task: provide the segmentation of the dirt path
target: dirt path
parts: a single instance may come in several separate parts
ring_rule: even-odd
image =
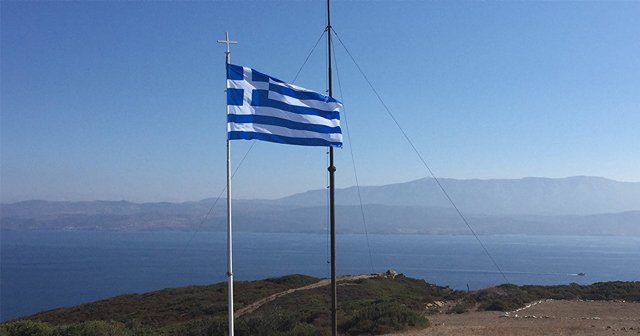
[[[252,313],[263,305],[276,299],[289,294],[299,291],[308,290],[316,288],[330,285],[330,279],[324,279],[315,283],[305,286],[291,289],[281,292],[272,295],[257,301],[235,311],[235,317],[238,318],[246,314]],[[338,282],[358,280],[359,279],[373,278],[376,275],[354,275],[350,276],[342,276],[337,278]]]
[[[552,335],[578,336],[613,335],[633,335],[640,336],[640,303],[596,301],[582,301],[543,300],[534,303],[508,314],[497,312],[472,312],[461,314],[440,314],[427,316],[432,326],[422,330],[394,334],[398,336],[454,336],[504,336],[508,335],[527,336]]]

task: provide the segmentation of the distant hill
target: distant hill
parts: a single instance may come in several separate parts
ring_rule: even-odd
[[[607,235],[640,235],[640,183],[620,182],[594,177],[571,177],[562,179],[530,178],[514,180],[465,180],[441,179],[442,183],[478,233],[485,234]],[[225,200],[221,199],[212,213],[202,222],[215,200],[207,199],[197,202],[171,203],[135,203],[123,201],[64,202],[28,201],[1,205],[0,227],[5,230],[117,230],[121,231],[186,230],[225,231]],[[431,178],[404,183],[381,186],[361,187],[368,233],[469,234],[468,230]],[[275,200],[234,200],[235,230],[249,232],[325,232],[327,227],[326,190],[315,190]],[[355,187],[337,190],[337,215],[340,233],[362,233],[364,229],[361,210]]]
[[[438,179],[452,198],[461,209],[469,213],[492,215],[530,214],[535,215],[585,215],[603,213],[610,213],[640,210],[640,182],[621,182],[599,177],[576,176],[564,178],[541,178],[531,177],[519,179],[491,179],[485,180],[475,179],[465,180],[444,178]],[[451,207],[432,177],[409,182],[379,186],[364,186],[360,187],[363,203],[403,206]],[[314,190],[283,198],[277,201],[281,204],[304,206],[310,206],[326,203],[326,190]],[[338,189],[336,199],[338,205],[357,205],[359,201],[356,187]]]

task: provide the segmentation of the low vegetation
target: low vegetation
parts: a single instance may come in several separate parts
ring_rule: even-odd
[[[581,285],[573,283],[568,285],[542,286],[533,285],[519,286],[508,284],[481,290],[471,293],[465,297],[464,301],[470,303],[476,303],[479,310],[508,311],[513,310],[523,306],[527,303],[543,299],[572,300],[623,300],[627,301],[640,302],[640,282],[605,282],[603,283],[596,283],[589,285]]]
[[[526,286],[504,285],[467,293],[429,284],[423,281],[400,276],[394,277],[379,277],[339,282],[338,295],[340,299],[338,328],[340,333],[346,335],[383,334],[414,328],[426,328],[429,324],[427,318],[434,303],[442,305],[440,312],[459,314],[475,310],[491,310],[508,311],[540,299],[624,300],[640,302],[640,282],[607,282],[583,286],[575,284],[555,286]],[[52,310],[0,325],[0,336],[152,336],[178,336],[225,335],[227,330],[226,284],[221,283],[208,286],[192,286],[158,291],[144,294],[126,295],[73,307]],[[329,335],[330,317],[329,287],[324,286],[292,293],[265,304],[258,309],[237,319],[235,326],[237,335],[265,336],[270,335]],[[321,279],[300,275],[293,275],[284,277],[236,283],[235,304],[238,309],[269,295],[315,283]]]

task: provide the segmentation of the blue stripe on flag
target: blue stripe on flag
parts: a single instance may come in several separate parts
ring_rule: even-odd
[[[303,123],[293,121],[270,116],[250,115],[244,115],[228,114],[228,122],[243,123],[250,123],[271,125],[285,127],[285,128],[310,131],[321,133],[341,133],[341,130],[340,126],[334,127],[324,125]]]
[[[241,89],[228,88],[227,91],[227,105],[234,106],[242,106],[243,104],[244,95],[244,91],[245,90]]]
[[[281,80],[265,74],[258,71],[254,69],[251,69],[252,75],[252,81],[269,82],[269,80],[273,80],[272,81],[281,83],[285,83],[285,82]]]
[[[314,115],[322,117],[328,119],[332,119],[339,120],[339,111],[326,111],[313,108],[293,105],[287,104],[287,103],[271,99],[268,98],[268,91],[264,90],[253,90],[252,96],[252,100],[251,105],[256,106],[261,106],[270,107],[290,112],[301,114]]]
[[[235,65],[229,64],[227,64],[227,79],[234,80],[242,80],[244,77],[243,72],[243,68],[244,67]]]
[[[252,132],[232,131],[228,133],[228,140],[251,140],[253,139],[271,142],[285,144],[301,145],[306,146],[322,146],[327,147],[329,146],[342,147],[342,142],[332,142],[327,140],[316,138],[299,138],[283,136],[271,134]]]
[[[251,74],[252,72],[252,76],[251,80],[253,81],[266,82],[268,83],[270,78],[273,78],[269,76],[252,69]],[[275,81],[280,81],[278,80],[277,80]]]

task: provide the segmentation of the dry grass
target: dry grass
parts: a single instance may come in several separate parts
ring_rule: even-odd
[[[543,302],[518,312],[516,317],[512,312],[511,317],[503,317],[504,313],[498,312],[473,312],[462,314],[440,314],[428,316],[433,325],[425,330],[394,334],[400,336],[420,336],[424,335],[435,336],[502,336],[511,335],[524,336],[557,335],[577,336],[606,335],[640,335],[640,303],[596,301],[554,301]]]

